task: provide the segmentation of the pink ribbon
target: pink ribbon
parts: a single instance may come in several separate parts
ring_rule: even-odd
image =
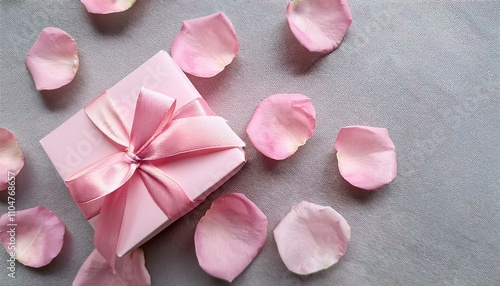
[[[138,98],[131,130],[129,130],[119,114],[111,97],[105,92],[85,107],[85,111],[88,117],[101,132],[116,144],[120,151],[105,158],[71,176],[66,183],[75,201],[88,219],[100,213],[100,217],[95,230],[94,243],[101,255],[114,267],[116,259],[116,251],[124,214],[130,177],[139,175],[152,198],[169,219],[175,219],[183,215],[193,208],[194,204],[175,181],[154,165],[155,160],[164,159],[183,154],[194,155],[198,152],[213,152],[230,148],[243,147],[244,143],[230,128],[224,119],[216,115],[201,98],[192,101],[174,113],[176,101],[166,95],[143,88]]]

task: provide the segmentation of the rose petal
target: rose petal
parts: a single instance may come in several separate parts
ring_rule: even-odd
[[[282,219],[274,230],[274,237],[277,244],[279,253],[283,261],[288,269],[296,274],[305,275],[310,274],[328,268],[334,264],[345,254],[350,237],[351,232],[350,227],[347,222],[340,214],[330,207],[317,205],[309,202],[304,201],[292,207],[291,211]]]
[[[297,151],[298,147],[304,145],[309,138],[313,135],[316,123],[315,115],[315,111],[309,98],[301,94],[277,94],[271,96],[259,103],[246,129],[248,135],[253,144],[261,153],[270,158],[277,160],[282,160],[292,155]]]
[[[240,274],[252,261],[261,250],[266,240],[268,219],[258,207],[242,194],[236,193],[221,196],[213,202],[211,207],[198,223],[195,234],[195,244],[196,252],[200,266],[208,273],[212,276],[226,280],[230,282]]]
[[[121,12],[127,10],[135,4],[136,0],[80,0],[84,5],[86,9],[89,13],[98,14],[108,14],[112,13]]]
[[[176,36],[172,44],[171,49],[172,57],[180,67],[184,71],[199,77],[210,77],[214,76],[223,70],[231,62],[238,52],[240,47],[234,28],[228,17],[222,12],[207,16],[184,21],[180,31]]]
[[[387,129],[367,126],[348,126],[340,130],[335,141],[334,146],[337,151],[338,164],[341,175],[351,184],[357,187],[367,190],[373,190],[385,185],[392,181],[395,177],[397,173],[397,163],[394,143],[389,136]]]
[[[0,219],[0,238],[5,248],[10,255],[15,254],[15,258],[21,263],[27,266],[38,268],[49,264],[60,252],[62,248],[65,227],[61,220],[51,211],[42,206],[38,206],[30,209],[3,214]],[[9,244],[12,233],[15,233],[15,244]],[[18,224],[14,226],[8,224]],[[12,246],[16,247],[13,250]]]
[[[13,133],[8,130],[4,128],[0,128],[0,190],[5,190],[8,186],[8,178],[12,176],[9,176],[9,171],[13,176],[17,175],[24,165],[24,156],[19,146],[16,138]]]
[[[73,80],[79,67],[79,62],[77,44],[71,36],[61,29],[53,27],[43,29],[31,49],[30,49],[26,58],[26,65],[32,76],[37,90],[49,90],[56,89],[65,85]]]
[[[81,267],[73,282],[73,286],[93,286],[97,285],[122,286],[151,285],[151,281],[150,276],[145,266],[144,252],[139,247],[126,255],[117,259],[116,266],[116,272],[114,272],[111,266],[97,250],[94,250]]]
[[[350,9],[347,0],[294,0],[287,5],[286,13],[290,28],[297,39],[305,48],[312,52],[316,52],[329,53],[338,47],[352,22],[352,18]]]

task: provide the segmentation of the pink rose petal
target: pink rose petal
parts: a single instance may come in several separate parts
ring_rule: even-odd
[[[253,144],[261,153],[270,158],[277,160],[281,160],[287,158],[292,155],[297,151],[298,147],[304,145],[309,138],[313,135],[316,123],[315,115],[315,111],[309,98],[301,94],[277,94],[271,96],[259,103],[246,129],[248,135]]]
[[[80,0],[84,5],[86,9],[89,13],[98,14],[108,14],[112,13],[121,12],[127,10],[135,4],[136,0]]]
[[[397,173],[397,164],[395,146],[388,133],[387,129],[367,126],[347,126],[340,130],[335,141],[334,146],[337,151],[337,155],[339,170],[344,179],[354,186],[367,190],[374,190],[391,182],[395,177]]]
[[[172,57],[181,68],[184,71],[199,77],[211,77],[221,72],[231,62],[238,52],[240,47],[235,31],[232,24],[227,16],[222,12],[207,16],[184,21],[180,31],[176,36],[172,44],[171,49]]]
[[[19,146],[16,138],[13,133],[8,130],[4,128],[0,128],[0,190],[7,189],[8,185],[8,178],[17,175],[24,165],[24,156]]]
[[[121,286],[133,286],[140,285],[142,286],[151,285],[151,281],[150,276],[145,266],[144,252],[139,247],[126,255],[117,259],[116,266],[116,270],[114,273],[111,266],[97,250],[94,250],[81,267],[74,280],[73,286],[94,286],[98,285]]]
[[[305,275],[310,274],[328,268],[336,263],[346,252],[351,233],[351,229],[347,222],[340,214],[330,207],[317,205],[309,202],[304,201],[292,207],[291,211],[282,219],[274,230],[274,237],[277,244],[279,253],[283,261],[288,269],[296,274]]]
[[[195,242],[196,252],[200,266],[208,273],[213,276],[231,282],[250,264],[263,247],[266,239],[268,222],[267,218],[258,207],[242,194],[236,193],[226,195],[222,196],[213,202],[211,207],[198,223],[195,234]]]
[[[286,13],[290,28],[297,39],[305,48],[312,52],[316,52],[329,53],[338,47],[352,22],[352,18],[350,9],[347,0],[294,0],[287,5]]]
[[[0,238],[7,252],[11,255],[15,254],[15,258],[24,265],[36,268],[44,266],[50,263],[60,252],[62,248],[65,230],[65,226],[62,222],[53,212],[42,206],[32,208],[15,212],[15,216],[8,213],[3,214],[0,219]],[[12,233],[15,233],[15,249],[12,249],[11,238]],[[15,226],[11,226],[7,224],[18,224]]]
[[[67,84],[73,80],[79,67],[79,62],[77,44],[71,36],[61,29],[53,27],[43,29],[31,49],[30,49],[26,58],[26,65],[32,76],[37,90],[50,90],[59,88]]]

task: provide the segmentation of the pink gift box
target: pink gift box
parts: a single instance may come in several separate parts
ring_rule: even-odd
[[[103,158],[119,151],[90,120],[82,109],[75,115],[41,140],[41,144],[59,173],[63,180],[67,180],[71,175],[93,164]],[[131,127],[138,93],[143,87],[163,93],[177,100],[176,110],[197,98],[202,98],[198,92],[177,65],[165,51],[161,51],[107,91],[115,103],[126,124]],[[190,156],[184,156],[155,165],[179,184],[190,200],[199,204],[213,191],[237,172],[246,163],[246,157],[242,148],[233,148],[215,152]],[[117,255],[122,256],[131,250],[139,246],[172,223],[175,219],[169,219],[155,203],[141,180],[133,177],[130,183],[130,188],[134,190],[128,194],[124,217],[117,248]],[[98,215],[88,220],[93,227],[99,218]]]

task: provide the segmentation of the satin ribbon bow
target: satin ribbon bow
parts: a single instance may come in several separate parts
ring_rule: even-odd
[[[143,88],[138,97],[131,131],[125,124],[109,94],[106,91],[85,107],[86,115],[102,133],[117,145],[120,151],[102,159],[89,167],[71,176],[66,183],[75,201],[88,219],[101,213],[95,230],[94,243],[96,248],[107,261],[114,267],[116,260],[116,251],[126,203],[131,176],[139,176],[152,198],[169,219],[175,219],[183,215],[193,208],[194,204],[177,183],[154,164],[155,160],[164,159],[183,154],[194,154],[198,152],[214,152],[220,150],[245,146],[240,138],[232,131],[223,118],[216,116],[203,99],[199,98],[189,103],[174,113],[176,100],[163,94]]]

